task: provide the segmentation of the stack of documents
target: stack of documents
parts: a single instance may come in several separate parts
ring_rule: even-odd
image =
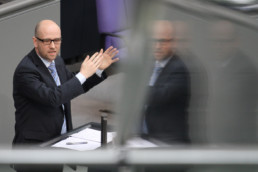
[[[51,146],[54,147],[66,148],[80,151],[92,150],[96,149],[101,146],[101,131],[88,128],[85,129],[77,133],[71,135],[66,139],[60,141],[53,145]],[[108,132],[107,135],[107,142],[111,142],[112,141],[115,134],[114,132]]]

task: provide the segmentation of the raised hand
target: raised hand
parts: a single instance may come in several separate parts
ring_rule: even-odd
[[[118,58],[113,59],[113,58],[118,52],[118,50],[117,49],[112,47],[111,45],[103,54],[103,60],[102,58],[101,63],[99,67],[100,70],[104,70],[109,67],[112,63],[116,62],[120,59]],[[104,51],[101,49],[100,53],[101,53]]]
[[[90,59],[89,55],[87,56],[81,65],[80,72],[87,78],[91,77],[97,70],[100,66],[103,58],[103,51],[99,52],[97,52],[93,55],[92,55]]]

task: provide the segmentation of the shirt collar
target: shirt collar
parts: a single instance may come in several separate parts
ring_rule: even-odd
[[[43,58],[39,55],[37,54],[39,58],[40,58],[47,68],[49,67],[52,62],[53,62],[54,63],[56,62],[54,60],[51,62],[50,62]]]
[[[168,57],[168,58],[161,60],[157,61],[159,60],[156,60],[155,64],[161,66],[159,67],[164,68],[168,62],[172,57]]]

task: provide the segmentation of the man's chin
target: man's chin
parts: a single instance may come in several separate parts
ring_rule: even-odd
[[[163,60],[164,58],[164,56],[159,56],[155,55],[155,59],[158,60]]]
[[[50,61],[52,61],[56,59],[56,55],[52,55],[47,57]]]

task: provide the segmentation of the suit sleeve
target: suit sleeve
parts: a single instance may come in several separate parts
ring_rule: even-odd
[[[100,77],[96,74],[95,74],[88,78],[87,79],[82,85],[83,87],[84,93],[88,92],[89,90],[98,84],[103,81],[107,78],[107,75],[104,70],[101,75],[101,77]],[[75,76],[76,74],[74,71],[73,73],[68,70],[65,67],[66,76],[67,74],[68,78],[71,78]],[[64,62],[62,60],[63,65],[65,66]]]
[[[70,76],[71,78],[61,85],[57,87],[51,87],[46,84],[46,81],[43,81],[43,79],[40,73],[35,69],[27,67],[21,67],[15,72],[14,77],[14,87],[17,87],[13,90],[16,90],[23,96],[33,101],[43,104],[56,107],[67,102],[85,92],[79,81],[76,77],[71,74]]]
[[[99,77],[99,76],[95,74],[86,80],[86,81],[83,85],[84,92],[87,92],[88,91],[93,87],[101,82],[107,78],[107,76],[105,72],[103,72],[101,77]]]

